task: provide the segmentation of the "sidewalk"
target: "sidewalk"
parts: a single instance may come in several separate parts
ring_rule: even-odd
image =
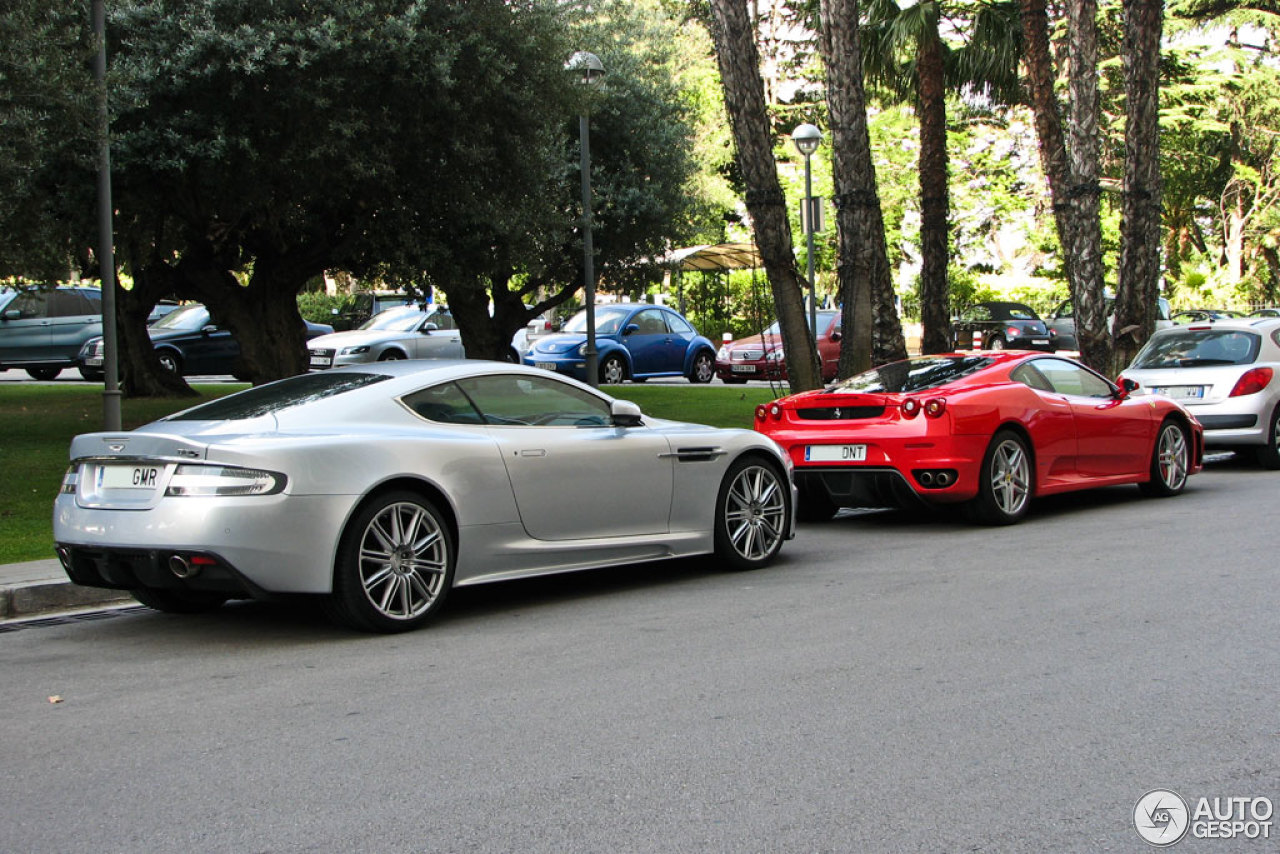
[[[126,591],[85,587],[72,584],[56,558],[15,564],[0,564],[0,621],[33,616],[43,613],[98,606],[133,600]]]

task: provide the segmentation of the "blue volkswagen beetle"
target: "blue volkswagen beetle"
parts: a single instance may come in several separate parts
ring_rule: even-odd
[[[700,334],[678,313],[668,307],[637,303],[598,306],[595,311],[599,375],[601,384],[616,384],[628,379],[637,380],[666,376],[685,376],[693,383],[709,383],[715,375],[715,351],[711,342]],[[585,382],[586,313],[583,309],[565,324],[562,332],[538,338],[525,353],[523,359],[525,364],[568,375]]]

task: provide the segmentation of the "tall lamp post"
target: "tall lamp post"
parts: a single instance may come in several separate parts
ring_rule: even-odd
[[[814,232],[820,212],[812,193],[810,158],[816,151],[822,140],[822,133],[816,126],[806,123],[795,128],[792,134],[792,139],[799,152],[804,156],[805,166],[805,193],[802,222],[806,235],[808,288],[810,316],[810,329],[815,338],[817,334],[814,262]]]
[[[115,292],[115,265],[113,249],[113,212],[111,182],[110,133],[106,83],[106,60],[105,7],[104,0],[94,0],[90,7],[97,48],[93,64],[98,100],[99,141],[98,196],[99,262],[101,273],[104,357],[104,378],[103,409],[105,430],[120,430],[122,425],[121,394],[119,384]]]
[[[582,189],[584,264],[584,296],[586,316],[586,341],[583,353],[585,365],[586,381],[594,388],[599,384],[595,320],[595,283],[590,168],[590,149],[588,111],[585,106],[579,117],[581,185]],[[604,76],[605,70],[599,57],[587,51],[577,51],[566,62],[565,68],[579,76],[583,85],[594,88]]]

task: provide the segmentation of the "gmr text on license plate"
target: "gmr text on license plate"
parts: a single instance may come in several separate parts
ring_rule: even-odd
[[[846,445],[808,445],[805,449],[805,462],[844,462],[865,461],[867,446],[863,444],[848,444]]]

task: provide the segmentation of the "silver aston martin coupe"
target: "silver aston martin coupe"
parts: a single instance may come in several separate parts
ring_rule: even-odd
[[[200,405],[128,432],[91,433],[76,437],[53,516],[57,551],[70,578],[78,584],[130,590],[143,604],[165,611],[190,612],[215,608],[227,600],[289,593],[322,594],[333,617],[357,629],[390,633],[415,628],[434,615],[453,586],[709,553],[731,568],[751,569],[769,564],[794,532],[791,466],[771,440],[755,432],[651,419],[630,402],[613,399],[581,383],[533,368],[483,361],[398,361],[355,366],[294,377]]]

